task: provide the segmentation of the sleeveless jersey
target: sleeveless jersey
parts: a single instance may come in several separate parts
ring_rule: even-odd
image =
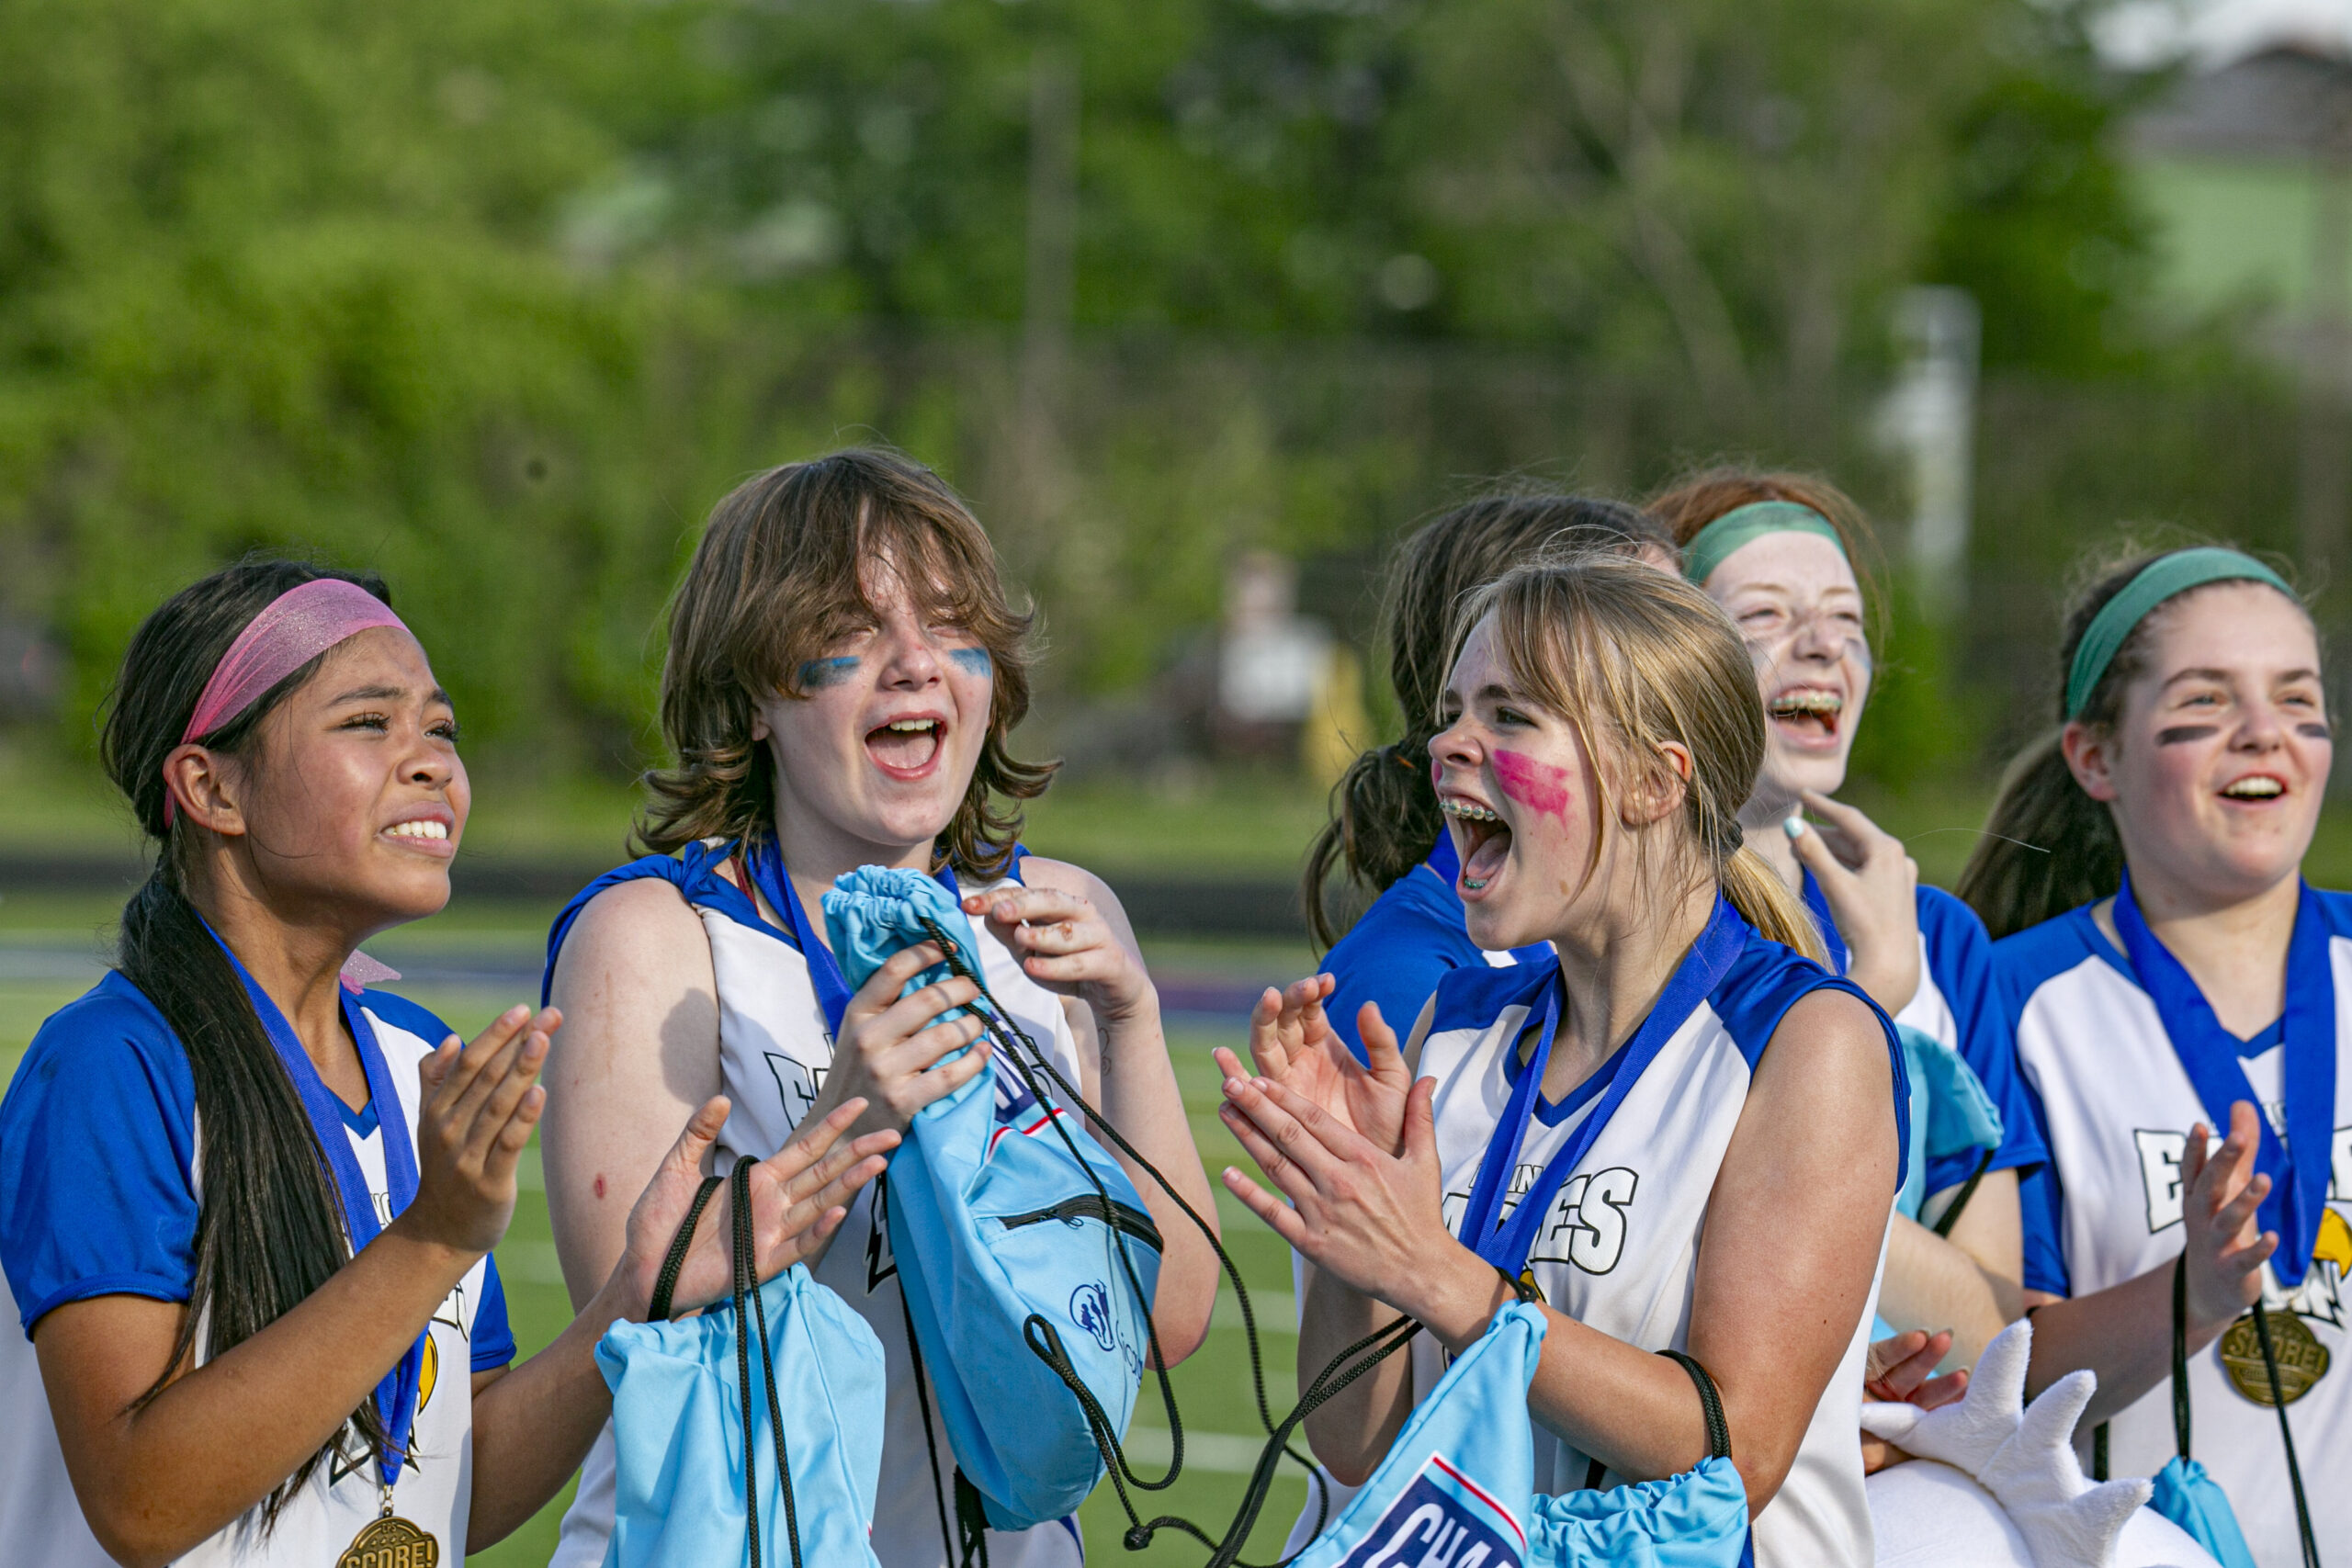
[[[1996,944],[1997,977],[2014,1021],[2019,1059],[2052,1161],[2022,1187],[2026,1287],[2062,1296],[2084,1296],[2170,1264],[2183,1249],[2180,1162],[2191,1124],[2211,1119],[2129,961],[2082,908]],[[2344,1277],[2352,1268],[2352,897],[2318,892],[2328,937],[2338,1042],[2331,1174],[2314,1259],[2299,1288],[2286,1292],[2266,1265],[2264,1296],[2273,1319],[2290,1312],[2327,1357],[2328,1370],[2289,1408],[2316,1535],[2324,1554],[2352,1538],[2352,1491],[2335,1483],[2352,1449],[2352,1372],[2345,1325]],[[2228,1334],[2189,1359],[2193,1454],[2222,1486],[2261,1568],[2296,1568],[2301,1559],[2277,1411],[2240,1394],[2224,1364],[2233,1344]],[[2176,1452],[2169,1377],[2109,1421],[2109,1472],[2116,1476],[2152,1475]],[[2276,1028],[2242,1045],[2243,1066],[2274,1127],[2279,1124],[2284,1047]],[[2076,1437],[2088,1456],[2088,1425]]]
[[[1665,1044],[1559,1190],[1529,1254],[1533,1280],[1551,1306],[1584,1324],[1645,1350],[1685,1348],[1707,1204],[1758,1062],[1782,1016],[1805,993],[1826,987],[1860,994],[1800,955],[1744,928],[1745,944],[1721,979]],[[1448,1224],[1455,1234],[1520,1067],[1516,1045],[1558,975],[1556,958],[1504,969],[1458,969],[1441,982],[1419,1072],[1438,1081],[1433,1111]],[[1877,1280],[1780,1492],[1753,1522],[1755,1561],[1768,1568],[1867,1568],[1874,1557],[1856,1418]],[[1504,1203],[1530,1186],[1611,1085],[1613,1059],[1555,1106],[1537,1100]],[[1534,1472],[1538,1491],[1565,1494],[1585,1486],[1590,1459],[1538,1425]],[[1412,1344],[1415,1397],[1427,1397],[1443,1373],[1442,1348],[1421,1337]],[[1905,1092],[1891,1032],[1898,1129],[1904,1125]]]
[[[203,1163],[192,1073],[176,1036],[148,998],[118,972],[43,1023],[0,1106],[0,1261],[23,1332],[0,1335],[0,1558],[53,1568],[112,1568],[80,1511],[64,1466],[29,1333],[46,1313],[68,1303],[117,1293],[182,1303],[190,1298]],[[497,1370],[514,1359],[514,1346],[494,1264],[486,1257],[474,1265],[433,1315],[412,1439],[413,1453],[395,1489],[395,1511],[435,1538],[443,1564],[462,1564],[470,1503],[471,1372]],[[329,1456],[291,1499],[266,1535],[241,1520],[175,1560],[181,1568],[301,1568],[335,1562],[381,1508],[378,1467],[363,1451],[356,1461]],[[401,1101],[390,1110],[413,1130],[419,1107],[417,1065],[451,1032],[430,1013],[401,998],[370,989],[358,998]],[[344,1112],[344,1128],[382,1223],[392,1218],[378,1104]]]
[[[548,976],[572,921],[594,896],[621,882],[652,876],[671,881],[697,913],[709,939],[718,991],[721,1088],[732,1102],[713,1168],[724,1171],[742,1154],[766,1157],[779,1149],[818,1097],[831,1061],[833,1040],[806,963],[788,931],[769,921],[725,870],[732,845],[697,845],[677,857],[648,857],[609,874],[583,890],[560,916],[550,940]],[[934,1498],[944,1497],[950,1526],[954,1522],[953,1456],[936,1411],[919,1403],[902,1302],[876,1182],[862,1190],[813,1275],[864,1315],[886,1348],[888,1390],[883,1456],[871,1541],[883,1568],[945,1568],[950,1562]],[[979,921],[973,922],[982,972],[991,991],[1072,1084],[1080,1082],[1075,1039],[1058,998],[1027,976],[1016,957]],[[599,1568],[612,1519],[615,1456],[609,1427],[590,1451],[550,1568]],[[999,1568],[1073,1568],[1082,1560],[1077,1523],[1067,1519],[988,1538],[989,1561]],[[999,1118],[1020,1131],[1044,1125],[1034,1102],[1006,1104],[1000,1087]],[[982,894],[1018,882],[1018,864],[1012,877],[969,889]]]

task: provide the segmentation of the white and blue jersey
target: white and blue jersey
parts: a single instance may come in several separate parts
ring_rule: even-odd
[[[1358,1011],[1366,1001],[1377,1002],[1386,1024],[1403,1043],[1441,979],[1454,969],[1474,966],[1504,967],[1550,953],[1544,942],[1504,953],[1481,950],[1467,935],[1465,908],[1454,886],[1460,865],[1450,834],[1442,831],[1428,859],[1386,888],[1327,955],[1320,970],[1334,976],[1335,986],[1326,1010],[1332,1027],[1361,1060],[1366,1054],[1358,1031]]]
[[[2048,1161],[2020,1185],[2026,1288],[2061,1297],[2085,1296],[2170,1265],[2183,1249],[2181,1159],[2192,1124],[2214,1122],[2133,965],[2085,907],[2005,939],[1995,946],[1996,976]],[[2352,1488],[2330,1483],[2352,1451],[2352,1380],[2342,1292],[2352,1260],[2352,898],[2325,891],[2315,895],[2325,927],[2336,1041],[2331,1170],[2314,1257],[2298,1287],[2287,1292],[2266,1264],[2263,1292],[2270,1314],[2292,1313],[2327,1356],[2327,1371],[2289,1407],[2317,1538],[2325,1554],[2352,1538]],[[2227,1334],[2188,1360],[2193,1455],[2221,1483],[2260,1568],[2293,1568],[2302,1561],[2276,1411],[2240,1393],[2223,1365],[2233,1342]],[[2176,1452],[2169,1377],[2109,1421],[2109,1471],[2117,1476],[2153,1475]],[[2242,1068],[2274,1130],[2283,1124],[2284,1032],[2276,1025],[2236,1045]]]
[[[1860,992],[1791,950],[1759,936],[1740,921],[1737,955],[1650,1061],[1556,1192],[1526,1262],[1548,1304],[1591,1327],[1646,1350],[1685,1349],[1707,1207],[1761,1055],[1789,1007],[1817,988]],[[1438,1080],[1433,1110],[1447,1224],[1456,1234],[1521,1066],[1517,1046],[1548,992],[1560,983],[1555,957],[1502,969],[1462,967],[1441,980],[1418,1071]],[[1768,1568],[1866,1568],[1874,1556],[1857,1424],[1874,1284],[1781,1490],[1753,1523],[1755,1560]],[[1503,1201],[1504,1215],[1607,1095],[1627,1051],[1623,1049],[1556,1105],[1537,1099]],[[1539,1425],[1535,1436],[1535,1487],[1547,1495],[1585,1487],[1591,1460]],[[1431,1393],[1443,1374],[1441,1349],[1423,1337],[1413,1342],[1415,1397]],[[1907,1146],[1906,1082],[1890,1030],[1896,1122]]]
[[[1921,885],[1915,894],[1922,952],[1919,985],[1909,1002],[1893,1015],[1895,1022],[1914,1029],[1956,1052],[1982,1086],[2001,1122],[2001,1137],[1986,1170],[2030,1169],[2048,1158],[2017,1070],[2014,1037],[1994,984],[1993,945],[1981,919],[1961,899],[1940,888]],[[1931,1195],[1962,1185],[1977,1168],[1982,1149],[1924,1153],[1924,1193]],[[1849,953],[1816,880],[1806,871],[1802,894],[1838,975],[1849,972]]]
[[[766,918],[729,844],[697,844],[677,856],[648,856],[608,874],[578,894],[559,918],[550,937],[548,976],[578,914],[597,894],[622,882],[657,877],[672,883],[700,919],[709,941],[719,1010],[718,1066],[731,1111],[718,1141],[714,1168],[724,1171],[744,1154],[765,1159],[781,1147],[818,1097],[832,1060],[833,1038],[818,990],[791,930]],[[932,1461],[944,1483],[955,1466],[944,1427],[918,1396],[897,1271],[876,1183],[862,1190],[813,1276],[864,1316],[885,1348],[888,1383],[884,1449],[870,1542],[883,1568],[948,1568]],[[982,921],[973,925],[981,970],[992,993],[1073,1085],[1080,1081],[1075,1037],[1058,998],[1037,984]],[[609,1427],[591,1449],[550,1568],[599,1568],[605,1558],[614,1508],[615,1453]],[[988,1558],[1000,1568],[1077,1568],[1083,1557],[1076,1521],[1064,1518],[1019,1532],[988,1532]],[[1036,1102],[1015,1086],[1021,1103],[999,1102],[997,1115],[1007,1131],[1035,1133],[1046,1125]],[[1018,883],[1015,875],[968,890],[982,894]]]
[[[109,1568],[82,1514],[66,1474],[30,1337],[43,1316],[60,1305],[121,1293],[184,1303],[192,1295],[203,1157],[192,1071],[175,1033],[148,998],[119,973],[44,1022],[0,1104],[0,1263],[22,1331],[0,1340],[0,1538],[9,1560],[56,1568]],[[486,1257],[468,1272],[432,1318],[408,1462],[395,1488],[396,1512],[435,1537],[444,1564],[462,1563],[470,1499],[471,1373],[505,1367],[515,1352],[495,1264]],[[266,1534],[233,1525],[176,1561],[186,1568],[334,1563],[381,1507],[378,1468],[366,1454],[322,1462]],[[401,1103],[345,1111],[345,1131],[382,1224],[393,1217],[379,1117],[397,1114],[413,1134],[418,1111],[418,1066],[451,1031],[405,998],[369,989],[356,1002],[388,1065]]]

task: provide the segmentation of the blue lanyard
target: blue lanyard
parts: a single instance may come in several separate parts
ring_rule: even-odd
[[[757,887],[786,921],[793,944],[803,955],[812,985],[827,1021],[830,1039],[837,1041],[852,992],[831,948],[815,935],[773,840],[764,838],[744,849],[742,857]],[[952,867],[944,864],[933,875],[953,897],[960,893]]]
[[[1849,968],[1849,950],[1838,930],[1824,892],[1811,870],[1806,867],[1803,873],[1802,899],[1822,938],[1830,961],[1829,967],[1832,974],[1843,978]]]
[[[2288,954],[2283,1037],[2286,1137],[2284,1146],[2266,1114],[2258,1116],[2257,1169],[2271,1178],[2274,1188],[2259,1207],[2259,1224],[2282,1238],[2269,1266],[2286,1288],[2300,1285],[2310,1265],[2326,1199],[2333,1139],[2336,1061],[2335,1002],[2328,936],[2316,896],[2303,884]],[[2138,981],[2154,1004],[2168,1038],[2215,1130],[2227,1129],[2230,1105],[2240,1099],[2262,1106],[2243,1068],[2235,1038],[2227,1032],[2190,974],[2151,931],[2135,902],[2127,871],[2112,906],[2115,924]]]
[[[1459,896],[1454,887],[1460,873],[1459,860],[1449,832],[1442,831],[1424,866],[1442,882],[1459,908]],[[1510,950],[1515,962],[1521,964],[1532,964],[1551,956],[1553,950],[1548,942],[1538,942]]]
[[[355,1256],[381,1232],[376,1208],[346,1131],[344,1104],[326,1085],[284,1014],[223,941],[221,945],[300,1097],[336,1186],[348,1240]],[[380,1133],[391,1214],[398,1215],[414,1200],[418,1187],[418,1170],[406,1116],[368,1019],[354,995],[341,991],[342,1012],[361,1062]],[[406,1456],[420,1389],[429,1325],[377,1386],[374,1396],[386,1435],[386,1450],[379,1458],[379,1478],[387,1490],[395,1484]]]
[[[1744,948],[1748,931],[1737,912],[1720,894],[1708,923],[1671,976],[1648,1016],[1616,1056],[1616,1068],[1601,1099],[1500,1224],[1496,1220],[1518,1159],[1556,1032],[1562,987],[1556,975],[1546,987],[1537,1047],[1513,1085],[1507,1105],[1485,1152],[1458,1234],[1486,1262],[1516,1276],[1524,1267],[1536,1233],[1560,1187],[1589,1150],[1650,1064],[1723,976]]]

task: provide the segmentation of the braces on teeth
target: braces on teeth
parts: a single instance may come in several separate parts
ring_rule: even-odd
[[[1774,698],[1770,705],[1770,711],[1776,714],[1788,713],[1834,714],[1842,710],[1843,701],[1838,694],[1826,692],[1792,692]]]
[[[1440,802],[1442,812],[1465,821],[1483,822],[1500,822],[1499,815],[1490,809],[1453,799],[1444,799]]]

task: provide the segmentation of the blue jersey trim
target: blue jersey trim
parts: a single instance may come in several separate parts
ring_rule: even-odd
[[[470,1370],[477,1373],[499,1370],[511,1364],[517,1355],[517,1344],[512,1329],[504,1289],[494,1255],[484,1258],[485,1271],[482,1299],[476,1311],[470,1338]]]
[[[1997,941],[1993,947],[1996,998],[2012,1039],[2025,1009],[2043,985],[2093,959],[2103,963],[2131,982],[2129,965],[2098,931],[2087,905]],[[2020,1174],[2019,1191],[2023,1269],[2021,1282],[2026,1289],[2059,1297],[2071,1296],[2071,1271],[2064,1254],[2064,1174],[2047,1155],[2041,1165]],[[2021,1071],[2018,1076],[2035,1137],[2047,1150],[2049,1143],[2047,1111],[2039,1093]]]
[[[360,1006],[381,1022],[415,1036],[430,1047],[435,1047],[457,1033],[446,1021],[426,1009],[401,995],[368,987],[360,993]]]
[[[397,994],[370,987],[361,990],[358,998],[360,1009],[383,1024],[417,1037],[429,1047],[436,1047],[457,1033],[444,1021],[414,1001]],[[364,1138],[376,1133],[379,1124],[379,1109],[372,1100],[367,1106],[356,1110],[338,1101],[345,1125]]]
[[[1953,1016],[1958,1038],[1953,1044],[1984,1088],[2002,1119],[2002,1137],[1988,1169],[2025,1169],[2047,1161],[2047,1144],[2027,1101],[2027,1088],[2017,1064],[2013,1027],[1996,980],[1993,945],[1982,920],[1969,906],[1944,889],[1923,886],[1917,892],[1917,913],[1925,948],[1928,971]],[[1925,1190],[1931,1195],[1962,1185],[1975,1170],[1980,1153],[1965,1152],[1928,1161]]]
[[[1829,974],[1810,959],[1748,929],[1746,945],[1705,999],[1744,1057],[1751,1074],[1789,1009],[1813,991],[1831,989],[1853,996],[1868,1007],[1880,1024],[1889,1054],[1899,1152],[1897,1187],[1907,1174],[1910,1161],[1909,1085],[1903,1049],[1891,1020],[1857,985]],[[1449,973],[1439,983],[1430,1032],[1486,1028],[1511,1005],[1532,1007],[1558,972],[1556,954],[1508,967],[1464,968]]]
[[[561,948],[582,912],[601,892],[626,883],[655,877],[671,883],[692,908],[713,909],[744,927],[772,936],[797,953],[801,947],[792,931],[766,921],[750,897],[722,869],[738,847],[732,842],[711,846],[696,842],[674,855],[651,854],[626,863],[595,878],[565,904],[551,925],[542,978],[541,1006],[549,1004],[553,975]],[[1032,852],[1016,842],[1006,873],[1010,880],[1026,886],[1021,864]]]
[[[583,909],[603,891],[630,882],[655,877],[670,882],[690,906],[716,910],[745,927],[766,933],[797,952],[799,947],[792,933],[763,919],[753,903],[720,869],[736,849],[732,842],[713,847],[695,842],[675,855],[647,855],[604,874],[582,888],[560,909],[550,929],[541,990],[541,1006],[548,1005],[554,969],[563,943]]]
[[[1450,886],[1426,864],[1417,866],[1385,891],[1326,956],[1321,969],[1334,977],[1335,987],[1325,1010],[1333,1028],[1361,1061],[1366,1059],[1357,1018],[1364,1002],[1377,1002],[1384,1020],[1403,1042],[1442,979],[1458,968],[1490,967],[1465,931],[1464,908]]]

